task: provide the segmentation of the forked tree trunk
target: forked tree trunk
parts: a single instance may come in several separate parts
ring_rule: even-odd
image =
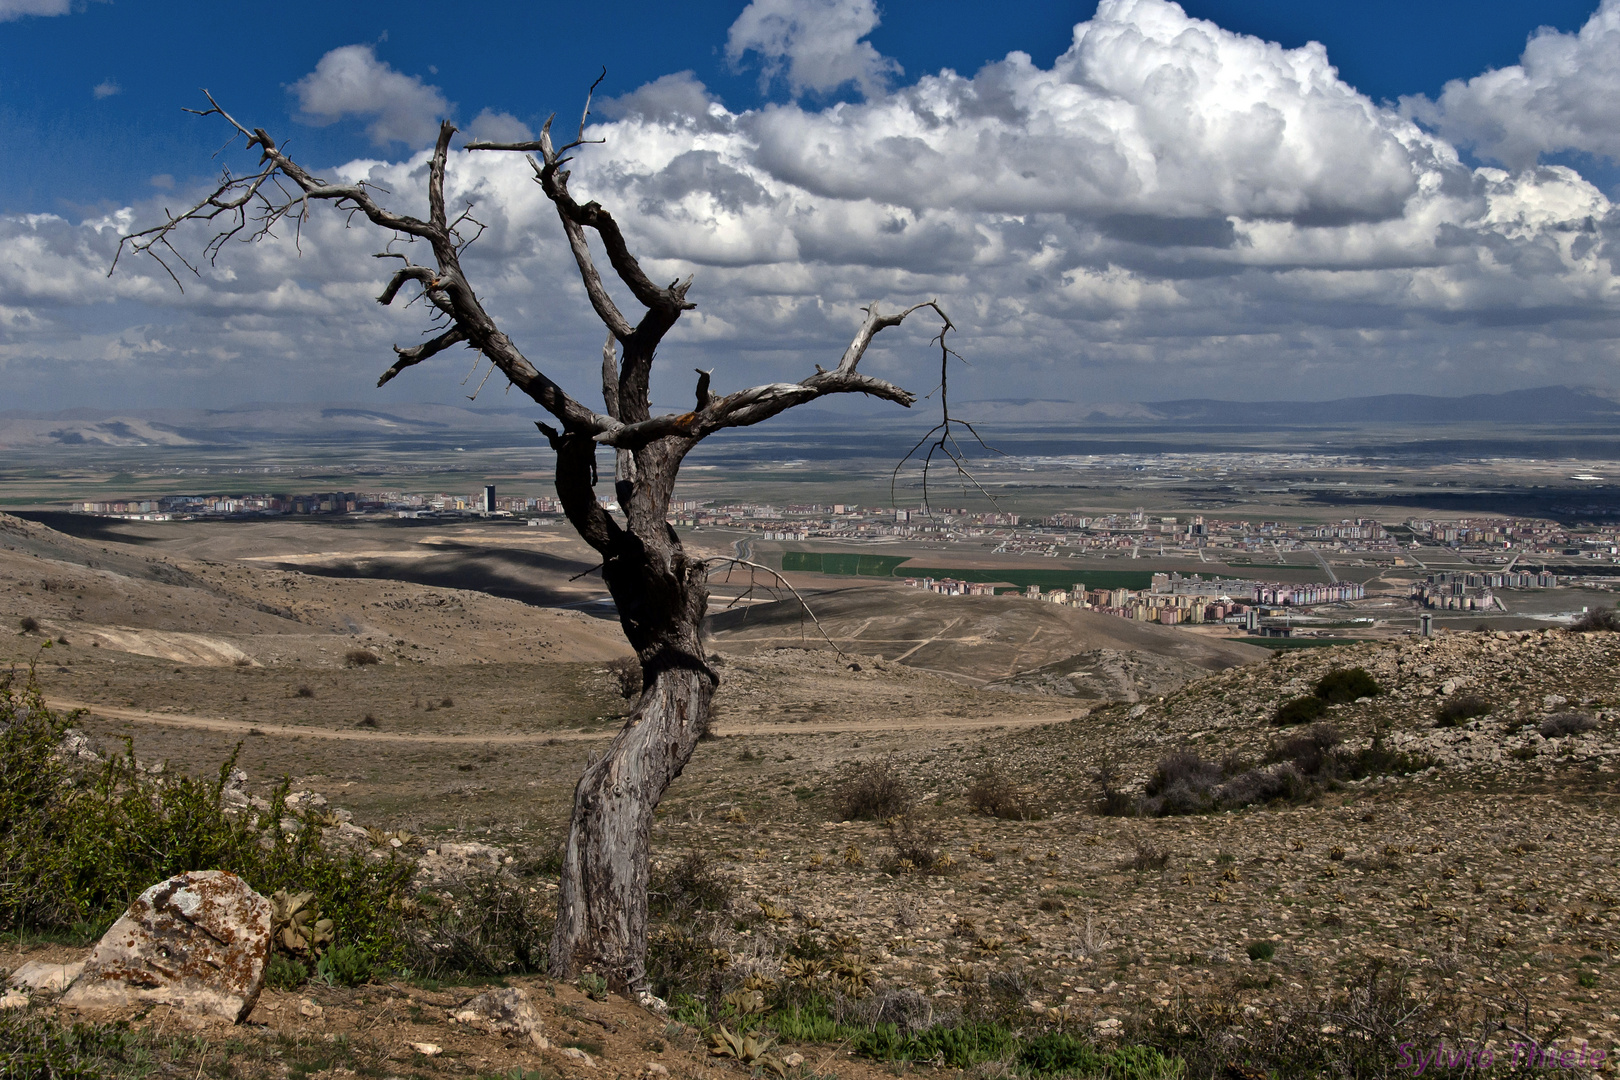
[[[577,786],[559,886],[558,921],[549,953],[552,976],[571,980],[586,966],[598,970],[616,992],[634,995],[645,991],[651,825],[654,810],[668,787],[687,764],[706,726],[717,678],[704,659],[699,632],[708,602],[704,564],[690,560],[663,516],[680,454],[647,453],[627,509],[627,528],[610,528],[602,573],[619,610],[621,624],[642,665],[644,692],[604,757],[588,765]],[[559,449],[559,490],[577,504],[583,479],[581,457]]]

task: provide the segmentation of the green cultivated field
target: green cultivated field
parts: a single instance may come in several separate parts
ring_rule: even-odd
[[[897,566],[906,561],[906,557],[872,555],[852,553],[799,551],[785,551],[782,555],[782,572],[817,572],[831,575],[890,577]]]

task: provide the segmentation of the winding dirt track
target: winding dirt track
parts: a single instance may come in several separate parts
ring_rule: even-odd
[[[592,741],[612,738],[617,729],[598,732],[506,733],[475,734],[463,733],[411,734],[359,728],[341,729],[259,723],[215,717],[157,712],[53,698],[47,701],[52,710],[82,710],[91,716],[242,735],[395,743],[505,745],[536,745],[565,741]],[[917,730],[975,730],[1032,726],[1064,722],[1086,713],[1082,706],[1057,715],[992,718],[921,717],[863,722],[726,724],[713,729],[720,737],[773,734],[788,735],[858,733]]]

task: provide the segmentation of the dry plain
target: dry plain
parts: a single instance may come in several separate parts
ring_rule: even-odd
[[[824,598],[837,654],[781,606],[723,617],[711,639],[723,681],[714,732],[662,804],[654,856],[666,864],[699,850],[735,889],[734,920],[716,932],[735,972],[783,977],[781,963],[794,940],[854,941],[879,988],[915,988],[942,1019],[989,993],[1013,993],[1030,1023],[1061,1022],[1105,1038],[1160,1010],[1224,1007],[1236,1039],[1291,1011],[1331,1006],[1377,962],[1410,978],[1414,991],[1453,1001],[1448,1030],[1414,1029],[1413,1039],[1481,1032],[1506,1015],[1545,1038],[1614,1049],[1620,1022],[1615,794],[1620,751],[1617,635],[1465,634],[1277,656],[1162,630],[1142,638],[1084,620],[1032,626],[1016,600],[916,605],[885,623],[848,590]],[[587,613],[600,591],[568,579],[592,564],[566,537],[357,530],[272,525],[253,535],[229,526],[120,527],[77,538],[14,518],[0,518],[0,620],[36,619],[38,630],[4,638],[7,661],[35,664],[52,700],[85,710],[77,725],[106,745],[129,737],[142,758],[207,773],[234,752],[261,794],[284,774],[374,827],[412,831],[416,848],[472,838],[524,853],[554,845],[584,755],[604,744],[628,709],[607,665],[625,652],[614,622]],[[1365,665],[1392,692],[1333,710],[1348,746],[1368,746],[1375,732],[1432,767],[1342,784],[1310,801],[1166,818],[1099,816],[1099,774],[1137,792],[1169,752],[1260,759],[1277,736],[1269,714],[1333,666]],[[837,809],[848,774],[878,759],[891,762],[952,865],[939,874],[905,872],[885,824],[843,821]],[[423,1014],[424,991],[393,988],[327,994],[331,1022],[299,1020],[302,1035],[344,1034],[358,1063],[394,1062]],[[1086,655],[1147,674],[1094,679],[1063,695],[997,685],[1016,668]],[[485,1041],[409,1068],[450,1075],[535,1066],[527,1052]],[[971,810],[968,790],[992,768],[1039,810],[1032,820],[1001,820]],[[1467,689],[1490,696],[1493,712],[1460,728],[1434,728],[1436,703]],[[1561,740],[1534,734],[1547,715],[1569,707],[1597,717],[1597,729]],[[609,1070],[628,1077],[649,1053],[641,1040],[606,1039]],[[679,1075],[709,1075],[715,1068],[672,1039],[666,1064]],[[867,1072],[840,1051],[817,1059],[826,1070]],[[544,606],[453,583],[549,596]],[[549,1062],[557,1073],[592,1076],[569,1062]],[[1271,943],[1271,959],[1249,958],[1258,942]],[[380,662],[352,665],[357,648]]]

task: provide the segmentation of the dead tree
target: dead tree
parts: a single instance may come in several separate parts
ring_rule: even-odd
[[[401,260],[377,300],[386,306],[413,284],[433,312],[435,337],[397,353],[378,385],[456,345],[475,350],[555,418],[555,426],[537,422],[556,454],[555,487],[569,522],[602,559],[601,572],[641,665],[644,690],[606,754],[588,765],[578,783],[560,882],[558,922],[549,955],[552,975],[571,979],[586,965],[599,970],[619,991],[645,993],[650,829],[656,804],[689,760],[707,724],[718,677],[706,662],[698,634],[708,600],[706,564],[687,555],[666,516],[682,459],[700,440],[722,429],[757,424],[785,410],[831,394],[861,393],[910,407],[914,394],[857,369],[874,335],[926,307],[938,317],[941,357],[952,324],[934,300],[886,314],[873,302],[838,363],[796,382],[768,383],[722,395],[712,390],[710,373],[698,371],[692,410],[654,416],[649,402],[649,381],[657,347],[687,309],[691,278],[659,286],[644,273],[613,216],[595,201],[578,202],[569,189],[568,156],[584,139],[554,147],[549,120],[536,142],[469,143],[464,150],[526,153],[540,187],[554,206],[593,309],[608,330],[602,365],[603,410],[591,410],[527,360],[483,305],[462,268],[462,253],[481,228],[468,211],[450,217],[443,187],[455,127],[442,123],[429,164],[427,220],[386,209],[368,184],[333,184],[312,174],[286,154],[263,129],[242,126],[210,97],[202,116],[217,115],[261,153],[256,172],[223,176],[216,189],[189,210],[124,238],[122,247],[157,258],[180,284],[171,263],[196,273],[196,263],[175,244],[187,223],[210,223],[215,230],[202,249],[204,259],[216,258],[227,240],[262,240],[278,226],[297,228],[317,201],[365,218],[386,234],[427,245],[432,263],[421,265],[392,249],[378,256]],[[593,232],[615,274],[645,311],[636,322],[620,310],[605,286],[587,238]],[[616,518],[597,497],[599,447],[615,452],[616,495],[624,520]]]

